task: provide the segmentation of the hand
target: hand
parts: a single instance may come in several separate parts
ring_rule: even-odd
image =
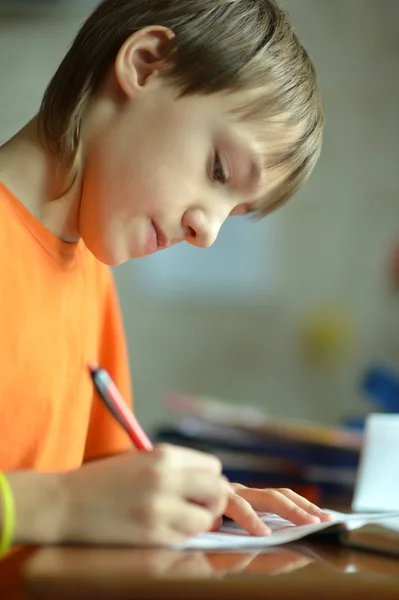
[[[69,541],[80,541],[92,543],[111,543],[136,545],[165,545],[181,543],[191,537],[210,529],[213,520],[224,512],[229,492],[221,476],[221,462],[215,457],[188,449],[163,445],[157,447],[153,452],[138,454],[134,452],[88,464],[77,471],[65,474],[65,487],[68,491],[69,505],[68,517],[64,537]]]
[[[297,525],[302,525],[334,520],[333,517],[298,494],[288,489],[258,489],[248,488],[240,484],[230,484],[226,483],[230,490],[228,502],[224,515],[232,519],[250,534],[258,536],[269,535],[271,531],[258,515],[257,512],[267,512],[274,513],[287,520]],[[214,529],[220,528],[221,523],[220,518],[214,522]]]

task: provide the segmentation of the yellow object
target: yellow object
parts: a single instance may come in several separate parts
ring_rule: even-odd
[[[3,526],[0,538],[0,560],[9,551],[12,545],[15,525],[15,510],[13,492],[6,476],[2,473],[0,473],[0,496],[2,497],[3,513]]]
[[[344,360],[351,352],[354,346],[355,332],[355,328],[353,323],[346,311],[342,310],[325,308],[313,311],[311,315],[305,319],[301,329],[301,345],[305,360],[314,366],[330,366]]]

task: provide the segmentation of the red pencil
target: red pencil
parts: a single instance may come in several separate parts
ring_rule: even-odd
[[[126,432],[137,449],[143,451],[149,451],[153,450],[153,445],[145,433],[137,420],[123,399],[116,385],[106,370],[90,363],[89,368],[90,374],[96,389],[100,397],[110,412]]]

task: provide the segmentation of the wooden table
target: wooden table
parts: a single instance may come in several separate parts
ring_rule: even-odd
[[[332,544],[307,543],[281,547],[262,553],[251,552],[239,554],[228,553],[176,552],[165,550],[106,549],[90,548],[66,548],[24,549],[0,563],[0,598],[6,600],[126,600],[132,598],[139,600],[146,598],[168,600],[240,600],[263,599],[368,600],[399,599],[399,560],[369,553],[352,551]]]

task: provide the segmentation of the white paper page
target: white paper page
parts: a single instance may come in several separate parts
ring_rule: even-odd
[[[384,519],[383,523],[382,523],[385,528],[390,529],[394,531],[399,532],[399,518],[386,518],[388,519]]]
[[[384,511],[395,511],[399,510],[399,451],[399,415],[373,414],[367,418],[363,445],[352,509],[359,511],[369,510]]]
[[[356,529],[367,523],[392,520],[399,528],[399,513],[362,513],[349,515],[332,511],[327,511],[335,516],[335,521],[315,524],[297,526],[275,515],[263,515],[262,518],[272,531],[270,536],[250,536],[235,524],[227,525],[219,532],[203,534],[194,538],[185,544],[177,547],[177,549],[206,550],[236,550],[254,548],[265,548],[293,542],[320,531],[339,525],[344,526],[348,529]]]

